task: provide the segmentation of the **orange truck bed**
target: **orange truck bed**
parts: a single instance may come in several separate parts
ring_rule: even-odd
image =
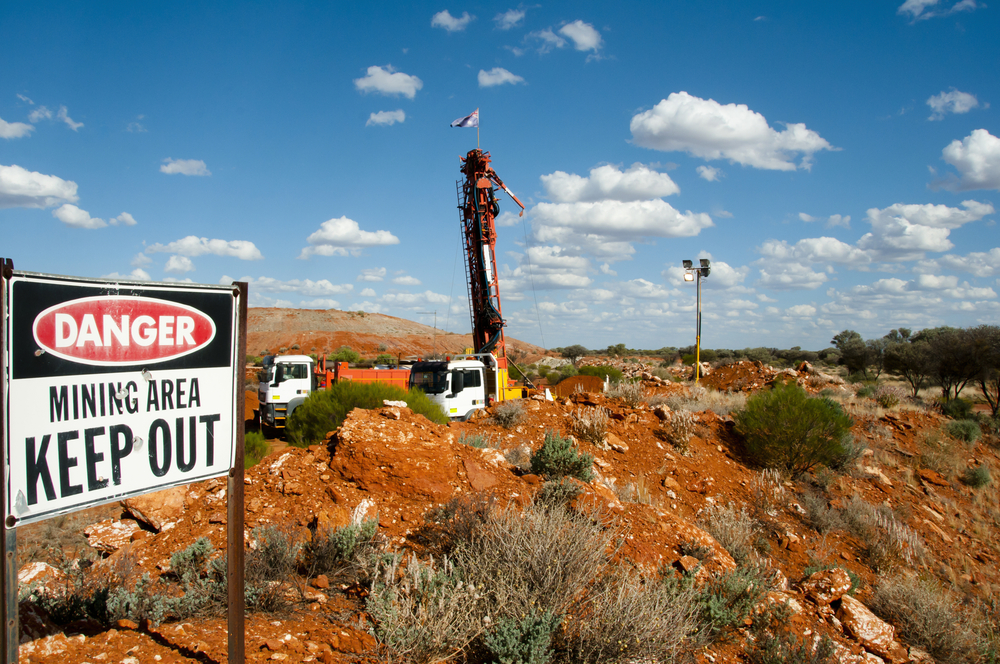
[[[379,382],[397,386],[404,390],[408,389],[410,369],[351,369],[346,362],[335,363],[332,371],[328,370],[325,373],[325,387],[339,381],[354,381],[366,383]]]

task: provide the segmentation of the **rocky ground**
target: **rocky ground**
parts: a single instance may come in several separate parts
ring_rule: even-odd
[[[742,505],[758,519],[766,544],[761,555],[781,575],[769,601],[789,603],[792,631],[805,637],[828,636],[836,642],[840,662],[913,662],[930,660],[866,608],[879,575],[871,568],[863,542],[841,529],[820,535],[806,516],[805,495],[824,483],[829,508],[838,508],[857,496],[874,505],[888,505],[913,530],[928,553],[913,568],[986,603],[1000,596],[1000,547],[994,535],[1000,523],[996,484],[977,491],[958,481],[959,466],[984,465],[1000,478],[996,439],[988,437],[960,450],[953,473],[928,454],[928,436],[938,436],[945,419],[934,411],[905,404],[886,410],[858,396],[841,380],[808,367],[782,371],[746,361],[709,372],[700,382],[711,390],[654,376],[650,365],[623,363],[619,366],[642,378],[646,400],[635,404],[595,391],[524,401],[524,419],[508,430],[488,418],[441,426],[399,407],[353,412],[323,445],[277,450],[245,474],[246,541],[258,526],[280,525],[305,538],[312,527],[346,525],[353,519],[376,518],[390,549],[425,552],[426,513],[458,495],[488,492],[502,503],[527,503],[543,483],[522,465],[549,430],[574,436],[574,417],[584,409],[605,408],[609,416],[606,437],[595,444],[579,439],[580,449],[594,455],[595,479],[582,488],[629,533],[618,555],[649,571],[668,565],[686,569],[698,564],[681,551],[693,541],[711,549],[703,575],[734,568],[733,557],[705,530],[704,517],[713,506]],[[846,474],[778,480],[746,465],[729,411],[742,394],[765,388],[780,376],[795,380],[811,391],[838,395],[854,420],[853,433],[869,450]],[[102,558],[95,568],[129,564],[155,578],[169,571],[171,554],[206,536],[218,551],[225,549],[225,481],[214,480],[130,500],[113,513],[95,513],[86,528],[86,543]],[[225,617],[138,625],[124,620],[109,629],[93,621],[57,626],[49,617],[23,604],[21,662],[226,662]],[[288,592],[295,609],[286,615],[248,614],[247,661],[381,662],[388,656],[370,634],[361,588],[324,578],[298,578]],[[47,566],[36,542],[32,562],[21,569],[21,584],[59,587],[59,571]],[[744,662],[745,632],[700,652],[699,662]],[[693,413],[693,434],[685,447],[670,445],[662,434],[663,422],[685,408]],[[460,443],[461,437],[487,435],[492,447],[480,449]],[[842,568],[805,578],[804,570],[819,563]],[[846,570],[861,578],[860,589],[851,597]],[[18,544],[32,547],[30,532]]]

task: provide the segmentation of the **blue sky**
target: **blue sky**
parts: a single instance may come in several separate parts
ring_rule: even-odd
[[[0,249],[19,269],[94,277],[250,282],[251,305],[376,311],[424,322],[457,332],[470,329],[455,185],[462,155],[476,146],[476,129],[449,128],[449,122],[480,108],[482,144],[503,181],[528,207],[523,219],[503,193],[497,252],[508,335],[549,347],[580,343],[594,349],[621,342],[646,349],[694,343],[694,286],[682,280],[681,260],[710,257],[714,271],[703,283],[703,345],[825,348],[834,334],[848,327],[870,339],[893,328],[996,323],[1000,309],[1000,242],[996,225],[1000,171],[1000,43],[996,8],[976,0],[820,2],[673,2],[504,4],[472,3],[4,3],[0,9]]]

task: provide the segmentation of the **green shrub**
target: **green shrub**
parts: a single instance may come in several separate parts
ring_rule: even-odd
[[[258,366],[262,366],[262,358],[259,356],[248,354],[246,357],[246,364],[251,365]]]
[[[552,507],[565,505],[582,493],[582,489],[576,484],[563,477],[557,481],[551,480],[545,482],[535,495],[534,502],[539,505]]]
[[[588,366],[580,367],[578,371],[579,375],[594,376],[601,378],[603,380],[607,379],[611,382],[621,382],[624,378],[622,371],[609,365],[601,365],[597,366]]]
[[[776,634],[770,633],[762,634],[747,653],[747,661],[751,664],[832,664],[839,661],[836,655],[836,646],[829,636],[824,636],[815,644],[809,636],[801,640],[787,632],[782,631]]]
[[[524,404],[519,400],[510,400],[501,402],[494,407],[491,416],[492,421],[498,425],[506,429],[511,429],[524,420]]]
[[[124,585],[111,589],[107,599],[107,609],[110,622],[127,619],[137,623],[147,619],[152,625],[158,625],[166,618],[170,604],[169,598],[154,590],[155,582],[151,580],[148,574],[144,574],[131,590]]]
[[[896,407],[906,398],[907,394],[906,390],[897,386],[885,385],[881,385],[875,388],[871,396],[881,407],[889,409]]]
[[[701,619],[707,633],[711,637],[717,636],[724,630],[741,626],[747,618],[751,616],[755,608],[771,589],[773,584],[764,571],[754,566],[745,566],[712,578],[701,588]]]
[[[556,378],[556,383],[578,374],[577,368],[573,364],[569,363],[568,364],[562,365],[549,374],[548,379],[551,381],[555,372],[559,374]]]
[[[499,440],[492,440],[489,434],[470,434],[462,433],[458,439],[458,443],[479,449],[488,448],[494,448],[499,445]]]
[[[981,435],[981,429],[979,423],[973,419],[959,419],[947,423],[945,429],[949,436],[956,439],[971,445],[977,441]]]
[[[592,465],[594,457],[587,453],[580,453],[575,444],[571,440],[562,438],[553,431],[547,431],[542,446],[531,455],[531,469],[533,473],[544,476],[548,479],[555,479],[565,476],[571,476],[588,483],[593,477]]]
[[[971,418],[973,414],[972,402],[962,398],[954,398],[944,401],[941,405],[941,411],[946,416],[956,420],[965,420]]]
[[[333,383],[330,389],[313,392],[293,413],[288,422],[286,432],[290,443],[296,446],[303,447],[322,441],[327,433],[338,428],[353,408],[376,409],[383,407],[383,400],[405,401],[410,409],[415,413],[423,415],[433,422],[444,424],[448,422],[448,418],[437,404],[430,401],[426,394],[416,388],[406,391],[398,387],[382,383],[363,383],[351,381]]]
[[[486,633],[483,640],[485,646],[497,664],[546,664],[552,657],[551,644],[553,635],[560,625],[562,618],[547,611],[541,612],[536,609],[521,618],[513,617],[505,617],[500,619],[493,630]]]
[[[268,445],[267,441],[262,433],[255,431],[245,432],[244,441],[244,468],[249,469],[258,463],[268,453]]]
[[[748,455],[755,462],[765,467],[783,468],[794,474],[805,472],[819,464],[831,465],[844,455],[852,421],[835,401],[825,398],[811,398],[800,386],[790,383],[776,385],[772,390],[758,393],[747,399],[746,407],[735,415],[736,429],[744,438]]]
[[[395,357],[387,353],[381,353],[373,360],[373,364],[378,365],[395,365],[397,360]]]
[[[351,524],[340,528],[317,531],[310,540],[303,545],[302,550],[305,568],[308,576],[339,574],[358,564],[360,557],[367,553],[377,549],[377,536],[378,523],[377,519],[372,519],[359,524]]]
[[[981,488],[991,483],[992,479],[988,466],[982,465],[974,468],[970,467],[966,469],[962,477],[962,482],[973,488]]]
[[[357,363],[361,358],[360,354],[347,346],[342,346],[334,353],[330,354],[327,358],[328,361],[333,362],[340,362]]]

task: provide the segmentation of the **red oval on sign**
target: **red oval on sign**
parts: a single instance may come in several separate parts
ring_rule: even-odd
[[[77,299],[50,307],[37,316],[33,325],[33,337],[42,349],[64,359],[82,364],[107,366],[157,363],[183,356],[209,345],[216,333],[216,326],[210,317],[193,307],[160,299],[124,296],[102,296]]]

